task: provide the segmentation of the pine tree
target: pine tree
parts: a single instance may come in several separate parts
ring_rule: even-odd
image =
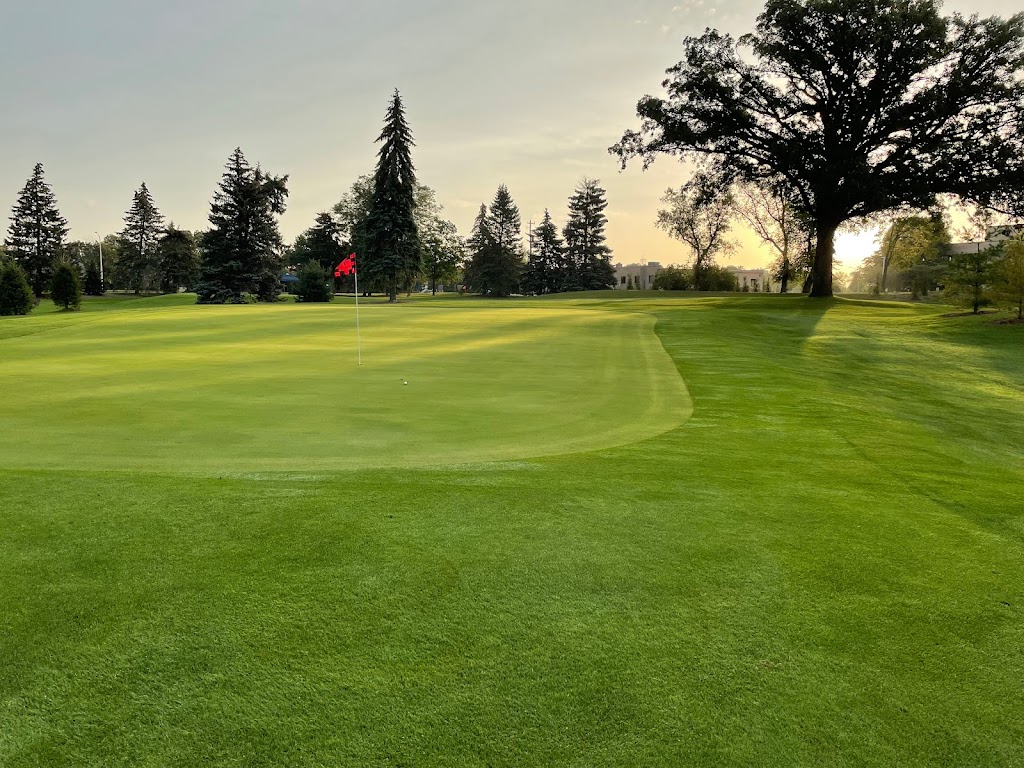
[[[995,256],[1000,253],[998,248],[985,248],[971,253],[959,254],[952,261],[945,277],[944,295],[961,305],[971,307],[973,313],[978,315],[981,307],[991,303],[991,288],[998,279]]]
[[[101,296],[106,292],[100,274],[98,263],[91,260],[87,262],[85,269],[85,275],[83,288],[86,295],[95,296]]]
[[[118,236],[120,243],[120,257],[116,265],[116,282],[125,288],[137,292],[154,289],[160,285],[158,243],[162,233],[163,217],[157,208],[145,183],[134,194],[132,205],[124,217],[124,227]]]
[[[610,261],[611,251],[605,244],[605,227],[608,222],[604,212],[607,207],[606,192],[599,185],[597,180],[584,179],[569,202],[569,216],[564,231],[569,274],[566,289],[571,290],[600,290],[614,287],[615,273]]]
[[[301,265],[311,260],[316,261],[326,272],[333,272],[335,266],[349,254],[350,250],[341,241],[341,228],[330,213],[323,212],[317,215],[314,226],[300,234],[293,245],[286,254],[287,263],[291,265]]]
[[[195,237],[191,232],[176,228],[172,222],[166,229],[158,243],[157,252],[158,271],[161,277],[161,291],[165,293],[176,293],[179,288],[194,289],[199,280],[201,261]]]
[[[24,272],[20,266],[12,262],[0,262],[0,315],[27,315],[35,307],[35,298]]]
[[[301,267],[298,273],[299,281],[296,285],[294,292],[298,302],[303,303],[319,302],[323,303],[332,301],[334,296],[332,286],[330,285],[329,272],[317,260],[311,259]]]
[[[54,267],[51,288],[51,298],[54,304],[68,311],[79,309],[82,295],[81,286],[77,270],[74,265],[67,261],[59,260]]]
[[[237,303],[244,300],[243,294],[254,294],[260,301],[275,301],[281,290],[280,279],[283,245],[276,218],[285,212],[288,176],[274,177],[249,164],[241,150],[237,148],[229,158],[225,172],[214,196],[209,217],[211,228],[202,238],[203,264],[200,284],[197,289],[199,303]]]
[[[498,190],[495,199],[486,215],[481,211],[471,237],[472,259],[468,274],[470,287],[485,295],[501,297],[509,295],[517,291],[523,266],[521,248],[521,221],[520,214],[506,187],[502,185]]]
[[[49,288],[53,273],[54,263],[60,254],[64,239],[68,231],[66,220],[60,215],[54,194],[45,180],[42,164],[37,164],[21,192],[11,214],[11,222],[5,244],[8,255],[24,269],[35,296],[40,297]]]
[[[522,283],[523,290],[529,293],[543,294],[561,292],[565,279],[565,250],[557,228],[551,219],[550,212],[546,209],[541,223],[534,232],[535,244],[523,274]]]
[[[362,225],[359,240],[363,243],[364,253],[359,254],[362,273],[371,285],[376,284],[386,289],[391,302],[396,302],[399,284],[408,282],[421,271],[421,256],[416,223],[414,218],[416,178],[410,152],[414,144],[411,131],[406,121],[400,95],[396,89],[387,114],[384,127],[377,141],[382,144],[374,177],[374,189],[368,217]]]
[[[466,240],[467,261],[464,271],[464,283],[475,291],[480,282],[479,268],[486,258],[485,250],[489,241],[487,213],[487,205],[482,203],[475,219],[469,236]]]

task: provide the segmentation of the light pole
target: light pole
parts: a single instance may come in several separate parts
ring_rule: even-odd
[[[97,232],[93,232],[96,236],[99,250],[99,267],[101,286],[105,291],[104,271],[102,247],[102,240]]]

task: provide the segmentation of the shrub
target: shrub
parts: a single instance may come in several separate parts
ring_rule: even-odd
[[[55,264],[51,287],[51,297],[55,305],[61,307],[66,311],[78,310],[80,306],[82,293],[79,277],[76,268],[69,262],[61,260]]]
[[[316,260],[310,260],[300,268],[298,275],[299,281],[295,285],[294,293],[298,302],[308,303],[315,302],[329,302],[333,300],[333,291],[327,271]]]
[[[678,267],[667,267],[660,270],[655,277],[653,284],[653,289],[658,290],[668,290],[675,291],[688,290],[693,287],[693,282],[691,270]]]
[[[730,292],[739,290],[739,282],[737,276],[732,272],[717,264],[711,264],[704,267],[701,271],[701,281],[702,285],[698,286],[698,290],[717,292]]]
[[[11,262],[0,265],[0,315],[27,315],[35,307],[35,298],[24,272],[17,264]]]

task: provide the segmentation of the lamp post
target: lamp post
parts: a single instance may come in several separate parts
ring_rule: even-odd
[[[99,250],[99,267],[101,286],[105,291],[104,271],[102,247],[102,240],[97,232],[93,232],[96,236]]]

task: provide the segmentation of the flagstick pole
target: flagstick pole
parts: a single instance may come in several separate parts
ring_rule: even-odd
[[[359,310],[358,268],[354,270],[355,280],[355,310],[356,320],[357,342],[357,363],[361,368],[361,344],[360,333]]]

